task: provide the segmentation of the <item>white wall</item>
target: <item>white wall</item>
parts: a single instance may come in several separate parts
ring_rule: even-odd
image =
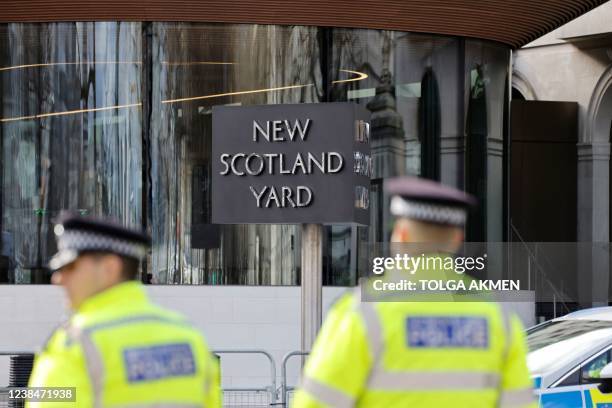
[[[280,386],[280,366],[283,354],[300,349],[300,287],[198,286],[147,286],[147,290],[155,302],[181,312],[189,317],[194,324],[204,332],[212,349],[226,349],[247,348],[264,349],[272,354],[277,364],[277,386]],[[51,331],[67,317],[60,288],[49,285],[0,285],[0,351],[33,351],[43,343]],[[269,384],[269,365],[262,356],[238,356],[222,355],[222,382],[225,387],[256,386]],[[325,287],[323,291],[324,313],[338,296],[344,292],[346,288]],[[0,358],[0,387],[8,384],[8,358]],[[522,303],[516,305],[524,319],[533,320],[533,303]],[[294,359],[288,366],[289,378],[296,379],[299,371],[299,359]]]
[[[200,286],[182,286],[146,286],[154,302],[186,314],[194,325],[203,331],[212,349],[256,348],[266,350],[272,354],[277,363],[278,386],[280,383],[280,365],[283,354],[300,349],[300,287]],[[54,328],[67,318],[61,289],[51,285],[0,285],[0,351],[33,351],[43,343]],[[222,355],[223,386],[258,386],[270,381],[269,366],[264,357]],[[325,287],[323,291],[324,311],[346,288]],[[0,387],[8,384],[8,357],[0,357]],[[288,373],[295,379],[299,370],[299,359],[295,359],[288,367]]]
[[[277,364],[278,385],[280,385],[280,365],[283,357],[286,353],[300,349],[300,287],[290,287],[200,286],[149,286],[149,292],[154,300],[160,304],[181,312],[188,316],[205,334],[212,349],[245,349],[250,348],[263,349],[271,353]],[[269,367],[263,356],[228,355],[222,354],[222,385],[235,387],[262,385],[269,379]],[[332,302],[347,289],[330,287],[323,290],[324,304],[324,314]],[[294,359],[292,364],[288,364],[288,375],[295,379],[299,371],[299,359]]]

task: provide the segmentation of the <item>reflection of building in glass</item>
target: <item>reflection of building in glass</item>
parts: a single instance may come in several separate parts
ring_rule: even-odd
[[[359,250],[366,243],[388,240],[391,221],[381,189],[385,178],[406,174],[432,178],[477,193],[483,209],[475,221],[473,239],[504,240],[507,215],[504,211],[504,96],[511,46],[525,40],[521,36],[489,42],[472,38],[382,30],[322,27],[239,24],[137,22],[67,23],[13,23],[0,25],[1,128],[2,184],[0,191],[2,244],[0,280],[15,282],[47,282],[44,264],[54,249],[49,227],[52,217],[63,209],[115,216],[125,223],[141,225],[150,231],[155,245],[144,266],[144,281],[173,284],[217,284],[294,285],[299,283],[301,237],[296,225],[236,225],[216,226],[210,225],[210,176],[211,110],[213,106],[351,101],[366,106],[371,112],[372,161],[358,170],[373,172],[370,196],[356,191],[356,201],[371,208],[370,227],[326,226],[325,281],[331,285],[354,284],[361,272]]]
[[[53,238],[49,227],[51,218],[64,208],[94,213],[111,214],[126,223],[142,223],[141,173],[142,163],[140,95],[141,73],[141,25],[54,24],[50,25],[14,24],[2,26],[1,76],[2,88],[2,232],[11,238],[12,254],[8,279],[17,282],[43,282],[45,278],[43,266],[53,249]],[[115,40],[101,44],[93,40],[103,38]],[[98,112],[87,108],[105,107]]]
[[[154,245],[142,278],[153,283],[204,284],[298,285],[300,273],[300,231],[296,225],[210,225],[210,190],[211,108],[215,105],[238,105],[348,101],[363,104],[372,112],[371,127],[372,154],[358,170],[372,172],[371,196],[359,195],[359,203],[371,207],[372,219],[370,227],[327,226],[325,253],[325,283],[344,286],[356,282],[358,249],[368,242],[387,240],[391,221],[380,189],[385,178],[406,174],[438,178],[450,184],[463,185],[463,120],[467,111],[462,94],[471,88],[468,73],[481,65],[489,88],[502,88],[509,56],[507,47],[454,38],[387,31],[272,26],[169,23],[64,23],[60,24],[10,24],[1,26],[2,126],[2,224],[3,238],[4,279],[17,282],[45,282],[44,264],[54,248],[49,228],[51,218],[62,208],[115,216],[125,223],[144,225],[152,234]],[[487,129],[502,135],[502,117],[487,118]],[[501,164],[492,163],[479,169],[479,178],[494,170],[501,180]],[[483,195],[483,203],[502,201],[500,196]],[[486,218],[502,222],[501,208]],[[41,36],[51,45],[40,43]]]

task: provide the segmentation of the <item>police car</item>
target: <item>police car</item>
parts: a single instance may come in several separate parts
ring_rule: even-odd
[[[537,395],[541,408],[612,408],[612,306],[579,311],[535,326],[527,330],[527,337],[529,349],[528,365],[534,380]]]

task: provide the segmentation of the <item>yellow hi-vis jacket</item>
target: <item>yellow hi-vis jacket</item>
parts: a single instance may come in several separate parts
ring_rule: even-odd
[[[526,347],[523,328],[519,319],[502,304],[482,301],[408,301],[371,302],[361,301],[361,292],[357,290],[342,297],[331,309],[321,329],[305,366],[300,389],[295,393],[292,408],[319,407],[378,407],[443,408],[534,407],[533,386],[526,364]]]
[[[133,281],[117,285],[86,300],[66,324],[54,332],[44,349],[36,358],[29,387],[76,387],[76,401],[29,402],[26,406],[31,408],[50,407],[70,408],[75,407],[133,407],[220,407],[219,371],[218,363],[211,354],[201,334],[179,315],[162,309],[150,303],[141,284]]]

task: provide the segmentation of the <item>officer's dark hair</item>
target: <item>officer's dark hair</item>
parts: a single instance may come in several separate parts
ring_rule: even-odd
[[[129,257],[121,257],[123,265],[122,272],[122,276],[125,281],[136,280],[138,277],[140,263],[137,259]]]

